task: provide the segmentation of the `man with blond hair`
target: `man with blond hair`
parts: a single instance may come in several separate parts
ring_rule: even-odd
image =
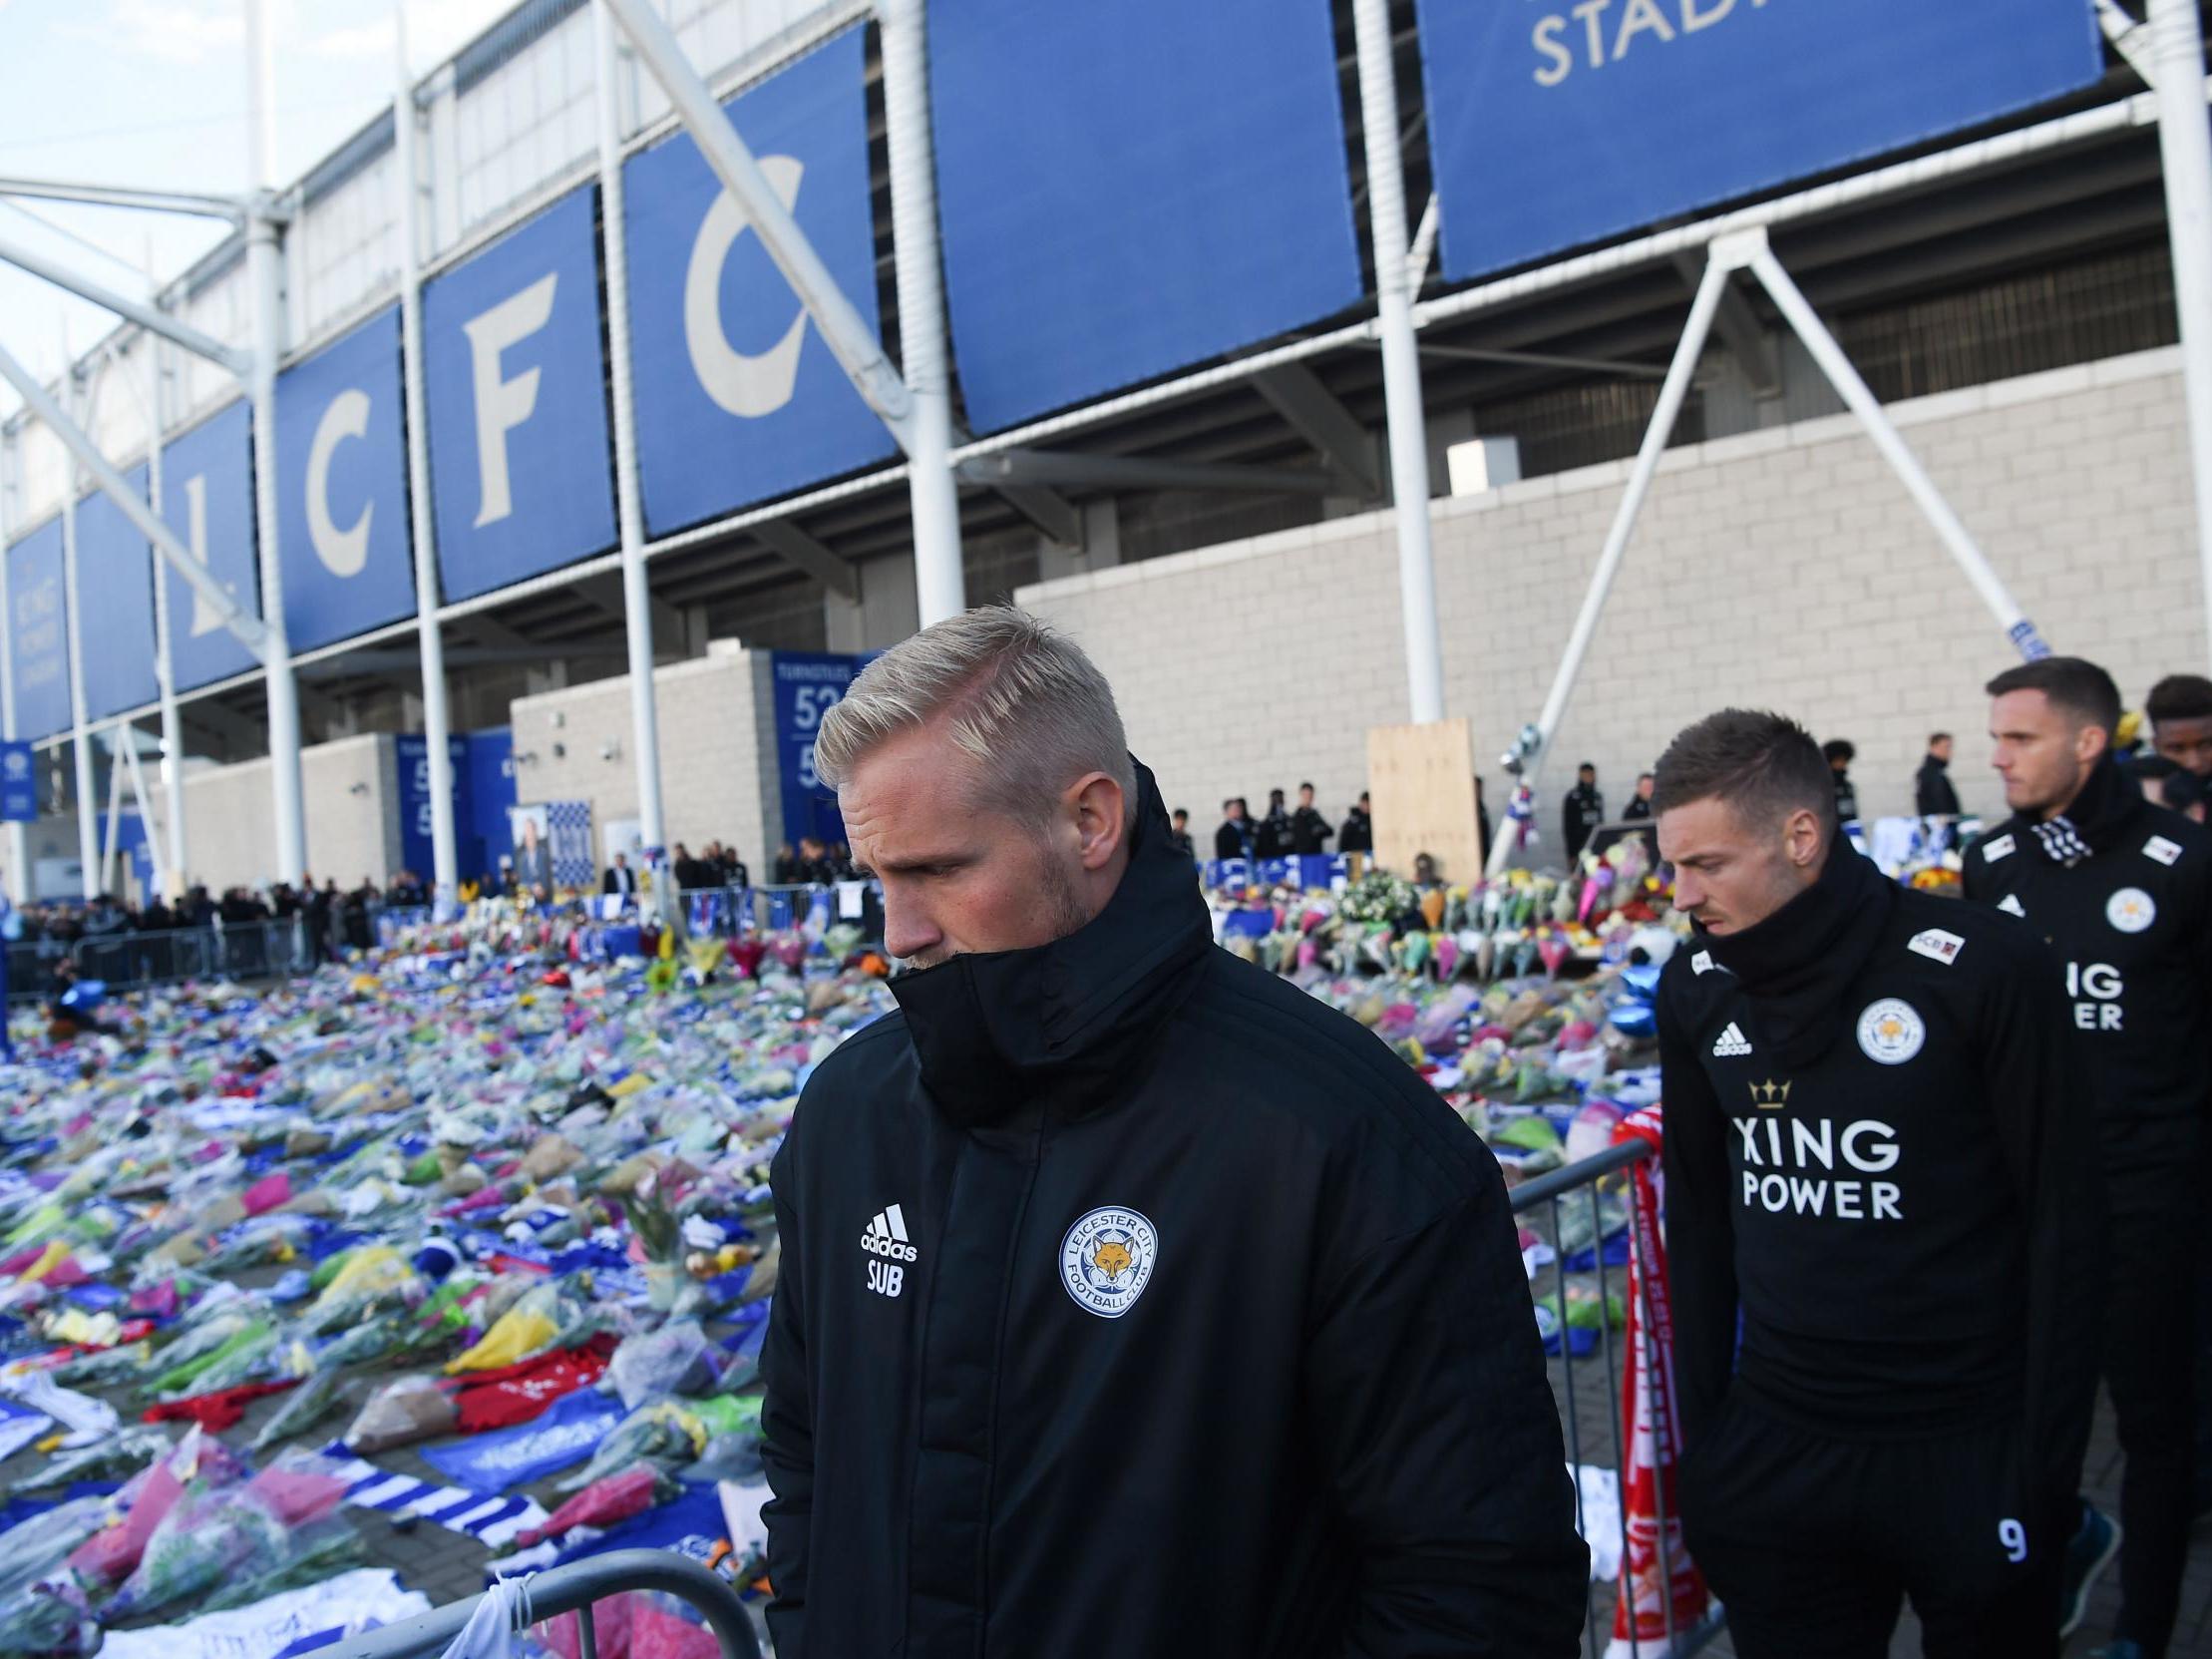
[[[1129,754],[1110,687],[1080,648],[1020,610],[988,607],[936,623],[871,663],[821,723],[816,767],[836,790],[857,863],[881,880],[898,1011],[846,1041],[814,1071],[772,1172],[782,1265],[763,1356],[772,1629],[781,1659],[1106,1653],[1276,1659],[1297,1656],[1572,1655],[1583,1616],[1586,1561],[1503,1184],[1489,1152],[1370,1033],[1215,946],[1189,860],[1175,853],[1155,781]]]

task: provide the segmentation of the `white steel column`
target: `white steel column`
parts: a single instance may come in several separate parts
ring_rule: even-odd
[[[124,770],[121,760],[122,741],[125,727],[111,727],[109,731],[110,784],[100,847],[99,891],[104,894],[115,892],[114,865],[118,844],[124,780]]]
[[[593,0],[599,169],[618,526],[640,831],[646,849],[665,848],[649,590],[646,574],[636,449],[627,296],[621,142],[614,21],[605,0]],[[672,873],[655,872],[654,891],[665,915],[673,915]]]
[[[440,602],[424,398],[421,290],[421,208],[418,168],[419,138],[413,83],[407,59],[404,0],[395,0],[396,83],[394,115],[401,252],[403,375],[419,645],[433,857],[434,912],[442,914],[456,901],[459,883],[454,815],[454,788],[449,745],[448,687],[438,610]]]
[[[12,741],[17,734],[12,652],[13,615],[5,553],[9,544],[10,516],[9,466],[16,447],[4,434],[0,434],[0,736]],[[28,859],[28,825],[12,820],[5,825],[5,878],[9,899],[19,908],[30,902],[31,886]]]
[[[85,715],[86,699],[83,668],[83,636],[76,527],[76,498],[80,472],[73,458],[67,473],[62,510],[67,644],[82,897],[88,903],[98,895],[100,872],[96,824],[95,779]],[[78,420],[80,400],[65,340],[64,349],[64,395],[70,420]]]
[[[183,737],[174,673],[173,621],[168,600],[168,570],[158,555],[150,555],[153,570],[161,736],[161,775],[165,792],[166,828],[169,845],[167,858],[156,855],[157,876],[169,898],[180,897],[186,860],[187,839],[182,777]],[[149,354],[148,423],[149,508],[158,518],[162,512],[164,483],[162,438],[165,424],[163,340],[150,332],[143,337]],[[156,840],[156,829],[149,813],[146,824],[150,844]],[[147,812],[142,785],[142,813]],[[174,871],[176,883],[167,878]]]
[[[1427,448],[1418,354],[1411,312],[1410,264],[1388,0],[1355,0],[1354,13],[1372,241],[1377,284],[1379,340],[1383,365],[1390,476],[1399,564],[1401,610],[1411,720],[1419,724],[1444,718],[1443,676],[1431,534]]]
[[[929,115],[923,0],[883,0],[879,8],[887,119],[887,138],[904,376],[911,399],[909,483],[920,622],[923,627],[966,609],[957,493],[949,458],[951,438],[950,391]]]
[[[246,222],[247,260],[255,329],[249,386],[252,414],[255,503],[262,620],[266,632],[265,682],[276,839],[276,879],[296,885],[306,869],[297,687],[284,618],[278,542],[274,381],[283,333],[280,259],[276,225],[266,194],[272,170],[274,143],[273,36],[266,13],[267,0],[245,0],[251,187],[258,197]]]
[[[1887,415],[1846,354],[1769,248],[1764,230],[1744,233],[1747,243],[1755,237],[1755,250],[1746,263],[1915,501],[1975,591],[2026,659],[2050,655],[2049,648]]]
[[[2204,104],[2204,58],[2196,0],[2150,0],[2148,19],[2171,251],[2183,364],[2190,453],[2197,511],[2197,536],[2209,645],[2212,641],[2212,137]]]
[[[1732,268],[1717,256],[1710,256],[1698,286],[1684,330],[1659,391],[1657,404],[1541,713],[1532,731],[1522,733],[1517,789],[1533,789],[1538,768],[1558,728],[1652,481],[1677,419]],[[1488,852],[1487,873],[1493,878],[1505,872],[1519,841],[1519,815],[1510,812]]]
[[[182,894],[182,882],[173,884],[161,848],[160,838],[155,834],[151,803],[138,755],[135,732],[127,725],[120,730],[131,734],[132,740],[123,746],[122,755],[144,830],[156,891],[173,896]]]

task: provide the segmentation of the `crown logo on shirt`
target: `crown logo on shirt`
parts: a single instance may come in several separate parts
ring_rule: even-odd
[[[1789,1080],[1776,1081],[1770,1078],[1760,1082],[1755,1082],[1747,1084],[1754,1106],[1760,1109],[1781,1109],[1787,1105],[1792,1084]]]

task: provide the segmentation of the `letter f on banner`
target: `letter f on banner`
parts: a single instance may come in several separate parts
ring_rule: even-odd
[[[732,245],[750,225],[740,205],[727,191],[720,193],[701,223],[687,266],[683,306],[686,345],[697,380],[715,404],[736,417],[760,418],[786,406],[793,396],[809,316],[800,303],[793,321],[775,345],[755,356],[733,348],[721,324],[720,281]],[[804,168],[795,157],[777,155],[760,158],[760,170],[785,209],[795,211]]]
[[[373,500],[364,504],[355,525],[342,531],[335,526],[330,515],[328,491],[331,462],[338,444],[348,438],[361,438],[367,434],[371,404],[368,394],[350,387],[333,398],[318,423],[310,446],[306,480],[306,507],[310,540],[317,559],[334,575],[345,579],[358,575],[366,565]]]
[[[473,525],[478,529],[511,516],[513,509],[506,435],[529,418],[536,406],[542,370],[535,365],[507,381],[500,378],[501,352],[544,327],[551,317],[558,272],[552,272],[463,325],[471,345],[481,503]]]

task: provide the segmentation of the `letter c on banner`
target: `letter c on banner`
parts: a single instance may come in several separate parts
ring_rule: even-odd
[[[716,405],[739,418],[760,418],[785,406],[793,396],[808,317],[804,304],[783,336],[765,352],[751,356],[732,347],[721,323],[720,280],[729,251],[749,223],[739,203],[725,191],[719,194],[699,226],[687,268],[684,292],[684,324],[687,349],[699,383]],[[760,158],[760,170],[787,211],[795,208],[804,168],[797,158],[779,155]]]
[[[529,418],[536,405],[542,370],[536,365],[508,380],[500,379],[501,352],[545,326],[552,315],[557,272],[552,272],[465,323],[462,328],[470,340],[480,483],[480,506],[473,526],[480,529],[513,513],[507,434]]]
[[[372,402],[367,394],[356,388],[348,388],[333,399],[318,423],[310,448],[306,481],[306,505],[310,540],[317,558],[334,576],[349,579],[365,567],[374,501],[366,503],[353,527],[340,531],[331,521],[328,499],[329,472],[333,453],[341,440],[365,437]]]

